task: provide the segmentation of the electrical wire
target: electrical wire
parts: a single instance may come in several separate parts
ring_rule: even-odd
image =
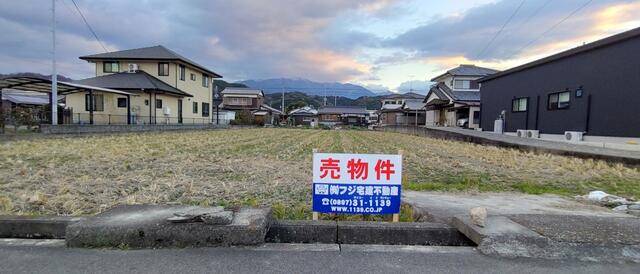
[[[521,29],[542,11],[545,7],[549,5],[553,0],[547,0],[524,20],[519,24],[515,27],[513,31],[509,32],[503,36],[502,41],[505,41],[509,39],[513,34],[518,32]]]
[[[495,34],[489,42],[482,50],[478,55],[478,59],[481,59],[486,51],[496,39],[503,31],[509,23],[510,23],[520,10],[526,1],[527,0],[522,0],[518,7],[517,7],[508,19],[502,26]]]
[[[75,8],[81,17],[84,23],[97,41],[104,50],[105,52],[109,52],[100,39],[97,34],[88,22],[86,18],[77,4],[75,0],[71,0],[71,1],[75,7]]]
[[[569,15],[565,17],[561,20],[556,23],[546,30],[540,35],[528,43],[517,51],[517,52],[521,52],[523,51],[535,43],[566,21],[593,2],[593,0],[588,0],[583,4],[576,9],[572,11]]]

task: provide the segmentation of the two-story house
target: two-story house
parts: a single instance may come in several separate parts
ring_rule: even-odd
[[[95,77],[76,81],[76,83],[136,93],[128,103],[127,97],[111,93],[93,92],[89,94],[71,94],[66,97],[66,106],[73,109],[74,117],[74,123],[80,123],[88,121],[89,112],[92,112],[95,123],[136,123],[140,124],[169,123],[210,123],[213,104],[213,90],[212,80],[222,76],[195,62],[163,46],[148,47],[84,56],[79,58],[95,64]]]
[[[460,65],[432,79],[436,84],[432,86],[423,101],[426,105],[426,125],[449,126],[458,126],[468,128],[479,128],[480,124],[480,89],[478,81],[481,78],[498,72],[497,70],[470,65]]]
[[[244,118],[252,121],[252,123],[264,125],[265,124],[277,124],[282,114],[281,111],[264,104],[264,92],[258,89],[231,87],[227,87],[220,93],[222,96],[222,101],[220,108],[224,110],[235,111],[236,113],[236,120],[249,115],[251,116]]]
[[[410,102],[410,105],[415,105],[416,101],[421,102],[424,98],[424,96],[413,92],[409,92],[404,94],[393,94],[382,97],[381,102],[381,107],[378,113],[378,120],[381,125],[406,125],[406,117],[409,115],[415,115],[415,113],[407,114],[404,107],[405,103]],[[424,117],[422,120],[422,124],[424,124]]]

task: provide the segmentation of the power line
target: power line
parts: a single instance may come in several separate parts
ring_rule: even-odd
[[[82,18],[83,21],[89,30],[100,45],[104,50],[105,52],[109,52],[100,39],[96,33],[88,22],[86,18],[80,9],[75,0],[71,0],[71,1],[75,7],[79,14]]]
[[[516,33],[526,25],[532,19],[536,16],[549,4],[554,0],[547,0],[524,20],[517,26],[514,29],[514,31],[509,32],[503,36],[502,40],[505,41],[515,33]]]
[[[508,19],[502,26],[495,34],[489,42],[482,50],[478,55],[478,59],[481,59],[486,50],[488,49],[495,40],[502,32],[505,28],[512,20],[522,7],[524,4],[526,0],[522,0],[518,7],[517,7]]]
[[[582,4],[581,6],[574,10],[567,16],[549,28],[540,35],[528,43],[523,47],[518,50],[517,52],[521,52],[532,45],[538,41],[543,37],[552,31],[561,24],[568,20],[570,18],[577,13],[589,5],[594,0],[589,0]]]

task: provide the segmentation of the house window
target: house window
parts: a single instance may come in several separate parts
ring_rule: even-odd
[[[125,98],[117,98],[117,107],[122,108],[126,108],[127,106],[127,99]]]
[[[90,95],[86,93],[85,98],[85,111],[90,111],[91,108],[95,111],[104,111],[104,96],[101,94],[94,94],[93,97],[93,103],[91,107],[90,103],[91,102],[90,98]]]
[[[119,63],[115,61],[107,61],[103,62],[103,72],[106,73],[115,73],[119,72]]]
[[[562,92],[549,94],[548,101],[548,110],[552,110],[565,109],[569,108],[570,104],[570,93],[571,92],[567,91],[566,92]]]
[[[209,103],[202,103],[202,117],[209,117]]]
[[[162,107],[162,99],[156,99],[156,107],[157,109],[161,109]]]
[[[202,86],[204,87],[208,87],[209,85],[209,78],[206,74],[202,74]]]
[[[479,83],[475,80],[471,81],[470,82],[470,89],[480,89],[480,87]]]
[[[528,98],[517,98],[512,100],[512,112],[527,112]]]
[[[192,81],[196,81],[196,75],[192,73],[190,74],[190,78]]]
[[[161,76],[168,76],[169,74],[169,63],[158,63],[158,75]]]
[[[186,69],[184,65],[180,65],[179,68],[180,80],[184,81],[186,76]]]
[[[228,104],[233,105],[241,105],[245,106],[253,104],[251,98],[243,98],[233,97],[228,99]]]
[[[198,112],[198,104],[197,102],[193,102],[193,113],[197,114]]]
[[[149,100],[144,100],[145,107],[146,106],[150,105],[149,104]]]
[[[473,118],[473,124],[479,125],[480,123],[480,116],[481,112],[479,111],[475,111],[472,116]]]
[[[471,81],[467,80],[455,80],[454,83],[454,89],[470,89],[470,87]]]

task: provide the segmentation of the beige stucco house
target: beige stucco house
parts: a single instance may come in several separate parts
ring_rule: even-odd
[[[426,105],[426,120],[424,124],[434,126],[456,126],[468,128],[479,128],[480,124],[480,88],[477,80],[481,78],[499,72],[496,70],[470,65],[460,65],[430,80],[437,83],[431,87],[423,101]]]
[[[96,92],[72,94],[66,97],[66,107],[72,109],[74,123],[119,124],[190,123],[210,123],[213,110],[213,79],[223,77],[209,69],[162,46],[154,46],[145,48],[133,49],[79,57],[95,65],[95,77],[76,81],[76,83],[125,91],[133,93],[138,96],[126,96],[109,93]]]

